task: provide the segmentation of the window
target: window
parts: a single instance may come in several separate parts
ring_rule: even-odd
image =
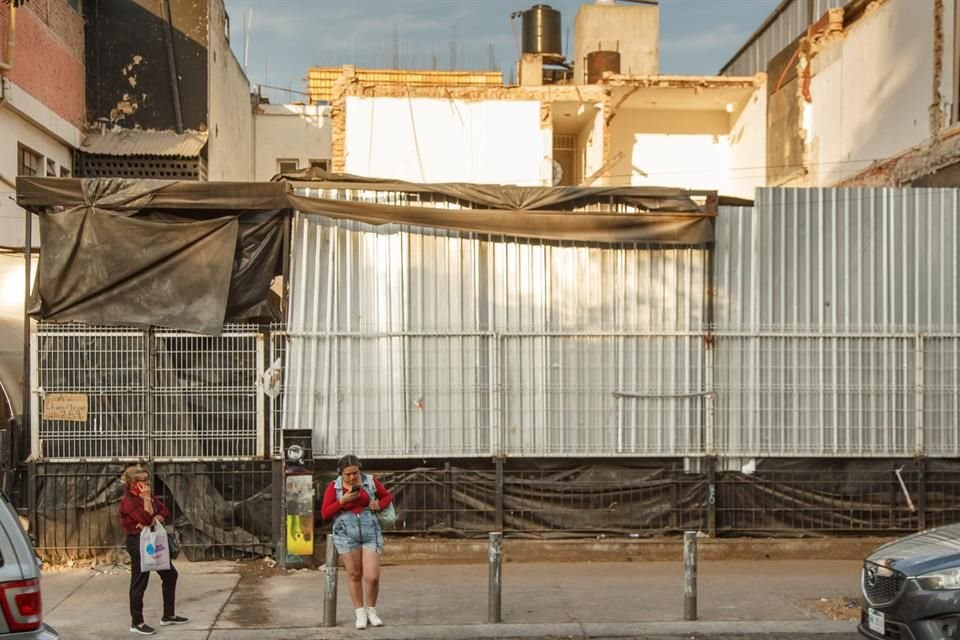
[[[317,168],[325,171],[329,171],[330,163],[329,159],[311,159],[309,162],[311,168]]]
[[[40,175],[44,158],[32,150],[22,145],[18,145],[18,171],[17,175],[22,176],[35,176]]]
[[[48,158],[46,161],[46,177],[57,177],[56,165],[54,160]]]
[[[298,160],[294,159],[277,159],[278,169],[278,173],[284,173],[293,172],[298,170]]]
[[[67,178],[71,177],[71,171],[65,167],[61,165],[60,170],[60,177],[65,178]]]

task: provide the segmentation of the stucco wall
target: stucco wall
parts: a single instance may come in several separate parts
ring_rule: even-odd
[[[841,40],[829,45],[813,60],[811,88],[812,102],[806,108],[808,162],[811,172],[807,183],[826,186],[862,170],[876,160],[891,157],[930,138],[931,134],[929,108],[933,98],[934,70],[934,0],[894,0],[883,4],[873,13],[866,15],[848,28]],[[945,32],[953,29],[951,22],[944,25]]]
[[[615,50],[620,52],[620,72],[627,74],[645,74],[654,75],[658,73],[659,7],[650,5],[609,5],[581,4],[575,19],[574,34],[574,79],[577,84],[585,84],[585,56],[601,47],[605,50]]]
[[[308,167],[310,160],[331,160],[331,130],[330,107],[321,105],[260,105],[255,116],[255,141],[256,149],[255,180],[260,181],[270,180],[278,171],[277,159],[296,159],[300,168]]]
[[[600,107],[594,117],[593,123],[580,133],[577,140],[578,154],[582,147],[585,155],[584,162],[583,180],[587,181],[603,167],[604,161],[604,111]],[[599,176],[588,186],[601,186],[609,183],[606,179]]]
[[[18,171],[18,145],[22,144],[43,157],[43,171],[46,172],[46,159],[54,160],[57,176],[63,166],[73,174],[72,147],[79,145],[80,131],[18,86],[8,83],[5,92],[6,102],[0,106],[0,247],[22,247],[24,240],[23,210],[10,199],[15,193],[15,182]],[[32,246],[39,246],[39,235],[37,223],[34,217],[32,237]]]
[[[453,100],[429,98],[375,98],[347,97],[346,102],[345,172],[368,176],[397,178],[420,182],[461,181],[526,185],[548,184],[552,170],[552,139],[540,130],[541,107],[539,101]]]
[[[738,113],[731,114],[732,125],[729,137],[730,143],[730,161],[728,189],[724,194],[745,198],[753,199],[757,187],[766,185],[766,130],[764,126],[767,104],[767,87],[759,87],[748,100],[745,107]]]
[[[724,111],[666,111],[642,109],[624,109],[617,112],[610,124],[610,160],[622,153],[622,159],[609,169],[609,184],[664,186],[694,189],[715,189],[724,194],[730,194],[733,187],[731,168],[733,163],[729,135],[731,117]]]
[[[207,156],[208,160],[208,181],[244,181],[254,179],[254,121],[250,95],[249,82],[230,48],[225,29],[225,12],[222,0],[211,0],[210,8],[208,61],[209,67],[209,118]]]

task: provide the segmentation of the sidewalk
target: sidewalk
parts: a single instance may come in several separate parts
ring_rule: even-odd
[[[414,565],[384,566],[379,611],[387,626],[355,631],[344,571],[340,570],[337,628],[322,628],[324,573],[316,570],[279,571],[261,561],[192,563],[178,560],[178,613],[191,617],[189,625],[159,628],[160,580],[153,576],[146,598],[146,621],[158,627],[157,638],[237,640],[368,638],[372,640],[515,638],[589,638],[725,636],[758,633],[801,637],[822,633],[838,639],[856,638],[856,622],[831,620],[817,608],[832,604],[841,615],[858,616],[860,610],[847,608],[844,598],[858,599],[860,562],[852,560],[769,560],[701,561],[699,566],[698,621],[683,622],[682,567],[678,561],[611,562],[508,562],[503,565],[502,624],[487,625],[487,566],[482,564]],[[66,640],[131,639],[127,608],[128,568],[109,565],[91,569],[46,570],[42,578],[45,618]]]

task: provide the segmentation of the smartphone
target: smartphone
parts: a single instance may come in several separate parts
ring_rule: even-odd
[[[351,489],[351,493],[358,493],[360,489],[360,486],[358,485],[354,485]]]
[[[134,496],[140,496],[142,492],[142,482],[133,482],[130,487],[130,494]]]

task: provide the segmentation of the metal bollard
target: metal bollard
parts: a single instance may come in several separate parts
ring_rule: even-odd
[[[326,537],[324,572],[325,571],[324,596],[323,627],[336,627],[337,594],[338,558],[333,541],[333,535],[329,533]]]
[[[501,623],[501,598],[502,576],[501,568],[502,562],[502,532],[490,532],[489,537],[488,555],[489,565],[488,598],[488,623]]]
[[[697,620],[697,548],[696,543],[697,533],[693,531],[684,532],[683,549],[684,577],[684,620]]]

